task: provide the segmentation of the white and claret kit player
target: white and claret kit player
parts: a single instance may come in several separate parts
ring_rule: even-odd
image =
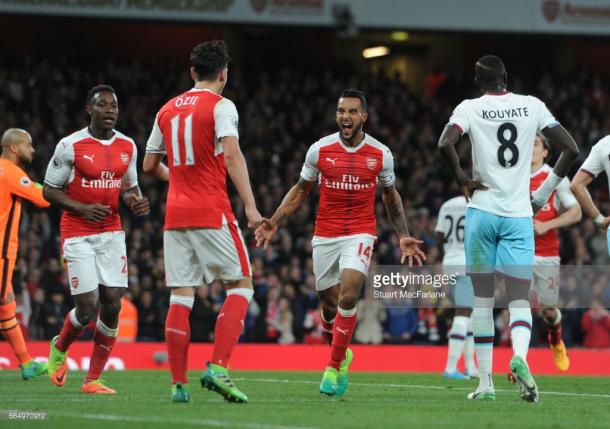
[[[118,102],[114,91],[110,86],[101,85],[90,89],[86,101],[86,111],[92,118],[89,126],[62,139],[57,146],[46,172],[43,191],[45,198],[52,204],[65,210],[61,219],[61,251],[67,267],[71,292],[77,305],[66,317],[61,333],[51,341],[48,373],[53,383],[59,386],[65,385],[67,374],[67,353],[70,345],[82,332],[87,325],[97,317],[93,350],[88,374],[82,389],[83,393],[111,394],[116,392],[103,384],[99,379],[116,339],[121,296],[128,283],[125,237],[118,209],[120,196],[135,214],[141,216],[149,213],[149,203],[142,195],[138,186],[136,169],[137,149],[133,140],[114,129],[118,114]]]
[[[587,186],[602,172],[606,172],[608,182],[610,188],[610,135],[608,135],[598,141],[592,148],[588,156],[573,179],[570,187],[586,215],[593,219],[596,225],[602,230],[607,232],[608,244],[608,251],[610,255],[610,216],[603,215],[596,206],[587,190]]]
[[[266,246],[276,234],[280,225],[302,205],[316,182],[320,185],[319,205],[313,242],[313,267],[317,290],[322,303],[322,316],[324,329],[331,338],[331,358],[319,389],[326,395],[343,395],[347,387],[347,371],[353,355],[348,348],[356,323],[356,304],[367,274],[376,238],[376,224],[374,210],[375,198],[378,182],[382,187],[382,198],[394,227],[399,237],[403,261],[420,264],[426,257],[419,248],[420,242],[409,235],[401,198],[395,188],[395,179],[392,154],[387,147],[363,131],[363,126],[368,116],[365,97],[360,90],[344,90],[339,99],[336,112],[336,122],[340,131],[319,140],[308,150],[298,183],[288,192],[270,220],[266,218],[256,232],[258,245]]]
[[[256,207],[250,184],[247,166],[239,145],[238,112],[233,102],[221,96],[228,77],[228,49],[223,41],[211,41],[198,44],[191,52],[191,76],[195,83],[194,88],[171,99],[158,111],[147,145],[143,171],[154,172],[161,180],[170,180],[166,206],[164,245],[166,284],[172,289],[165,329],[172,379],[172,401],[187,402],[191,400],[187,376],[187,357],[190,340],[189,316],[194,303],[195,288],[218,279],[223,280],[227,295],[216,322],[213,354],[201,379],[202,386],[219,393],[228,401],[247,402],[247,396],[236,387],[229,377],[227,370],[233,350],[242,332],[249,302],[253,295],[250,264],[247,250],[229,200],[226,183],[228,174],[244,203],[249,228],[254,228],[259,225],[262,218]],[[166,154],[168,167],[160,162]]]
[[[483,94],[480,98],[465,100],[456,107],[439,140],[440,155],[469,201],[466,217],[465,242],[467,271],[472,279],[475,297],[472,317],[475,346],[480,375],[479,387],[467,397],[479,400],[495,400],[495,392],[491,375],[494,334],[493,310],[496,273],[504,278],[508,297],[513,351],[510,368],[517,382],[520,396],[524,401],[538,401],[538,390],[526,361],[531,334],[532,317],[529,298],[534,258],[534,232],[532,215],[545,205],[552,192],[565,176],[578,153],[574,140],[556,120],[542,101],[533,96],[519,95],[507,91],[507,74],[502,59],[487,54],[475,63],[475,82]],[[538,189],[532,193],[530,203],[529,176],[535,135],[539,130],[563,151],[555,166]],[[469,136],[472,146],[473,178],[469,178],[460,167],[460,161],[454,146],[466,132]]]
[[[474,358],[474,343],[471,316],[474,296],[472,282],[465,272],[466,259],[464,245],[467,202],[463,195],[459,195],[450,199],[441,206],[437,218],[436,231],[439,252],[442,257],[442,263],[446,274],[458,273],[457,282],[451,288],[455,310],[451,329],[448,335],[448,354],[443,377],[449,379],[457,379],[461,380],[479,377]],[[457,364],[463,352],[465,364],[465,375],[457,370]]]
[[[553,352],[553,357],[555,364],[560,371],[567,371],[570,362],[567,353],[561,334],[561,313],[557,305],[559,293],[559,285],[560,265],[558,228],[568,226],[580,221],[582,214],[580,206],[571,191],[568,179],[564,178],[559,184],[546,203],[534,217],[535,247],[535,255],[533,273],[532,290],[536,295],[547,329],[549,344]],[[531,166],[531,176],[530,189],[533,193],[539,188],[552,171],[552,167],[545,163],[551,152],[550,144],[544,135],[536,134]]]

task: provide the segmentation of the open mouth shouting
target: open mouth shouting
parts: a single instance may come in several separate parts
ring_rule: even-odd
[[[341,122],[341,132],[343,137],[346,138],[351,138],[353,134],[353,122],[350,120],[344,120],[342,121]]]

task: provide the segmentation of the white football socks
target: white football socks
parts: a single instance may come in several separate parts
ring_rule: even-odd
[[[469,318],[464,316],[454,316],[451,330],[449,334],[448,349],[448,356],[445,371],[450,372],[455,372],[457,368],[457,364],[464,350]]]
[[[530,305],[527,300],[515,300],[509,303],[510,323],[511,335],[513,351],[514,355],[522,357],[525,361],[529,347],[531,335],[532,317]]]
[[[474,344],[480,376],[479,383],[479,390],[486,390],[484,391],[494,390],[492,375],[493,351],[493,346],[495,331],[493,317],[493,312],[494,298],[475,297],[472,317]]]

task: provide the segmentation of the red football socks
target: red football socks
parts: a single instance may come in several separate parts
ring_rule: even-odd
[[[82,334],[84,329],[82,327],[74,325],[71,318],[72,313],[76,310],[73,310],[67,314],[62,328],[59,337],[55,343],[55,347],[61,352],[66,352],[72,343]]]
[[[321,312],[321,322],[322,326],[323,336],[327,341],[329,345],[332,345],[333,334],[333,330],[334,318],[333,321],[327,322],[324,318],[323,312]]]
[[[211,363],[225,367],[227,367],[229,361],[233,350],[242,332],[249,302],[247,298],[239,294],[235,293],[228,295],[221,309],[216,322],[215,331],[215,341],[213,354]]]
[[[190,327],[189,320],[191,309],[185,305],[172,303],[168,312],[165,325],[165,337],[167,348],[169,361],[172,377],[172,383],[188,383],[187,374],[187,364],[188,350],[190,342]]]
[[[346,350],[349,345],[356,326],[357,318],[355,313],[350,316],[341,315],[341,309],[337,315],[336,315],[333,327],[333,336],[331,348],[331,359],[328,366],[339,370],[341,362],[345,359]]]
[[[85,383],[99,379],[100,376],[107,362],[113,347],[116,341],[116,336],[109,336],[104,334],[97,329],[96,329],[93,337],[94,343],[93,351],[91,357],[89,368]]]
[[[555,324],[551,324],[545,321],[547,329],[547,337],[549,344],[554,346],[559,345],[562,339],[562,331],[561,322]]]

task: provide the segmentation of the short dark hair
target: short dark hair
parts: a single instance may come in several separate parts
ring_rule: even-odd
[[[491,88],[496,87],[501,84],[506,83],[506,75],[507,75],[505,66],[502,60],[498,57],[494,55],[485,55],[478,60],[475,65],[475,76],[481,88]]]
[[[543,145],[543,148],[547,150],[548,154],[546,158],[545,156],[545,160],[551,156],[552,154],[552,147],[548,139],[545,135],[540,132],[538,132],[537,134],[536,132],[536,137],[540,138],[541,141]]]
[[[367,102],[364,94],[361,90],[350,88],[351,89],[346,89],[341,92],[340,97],[341,98],[358,98],[360,101],[362,109],[365,113],[367,110]]]
[[[231,60],[228,52],[228,48],[225,42],[221,40],[213,40],[200,43],[194,47],[190,55],[191,65],[194,67],[197,80],[215,80],[220,72],[226,68]]]
[[[102,92],[110,92],[116,95],[116,93],[113,87],[109,85],[103,84],[101,85],[97,85],[90,89],[87,94],[86,99],[86,104],[91,104],[93,99],[97,93]]]

